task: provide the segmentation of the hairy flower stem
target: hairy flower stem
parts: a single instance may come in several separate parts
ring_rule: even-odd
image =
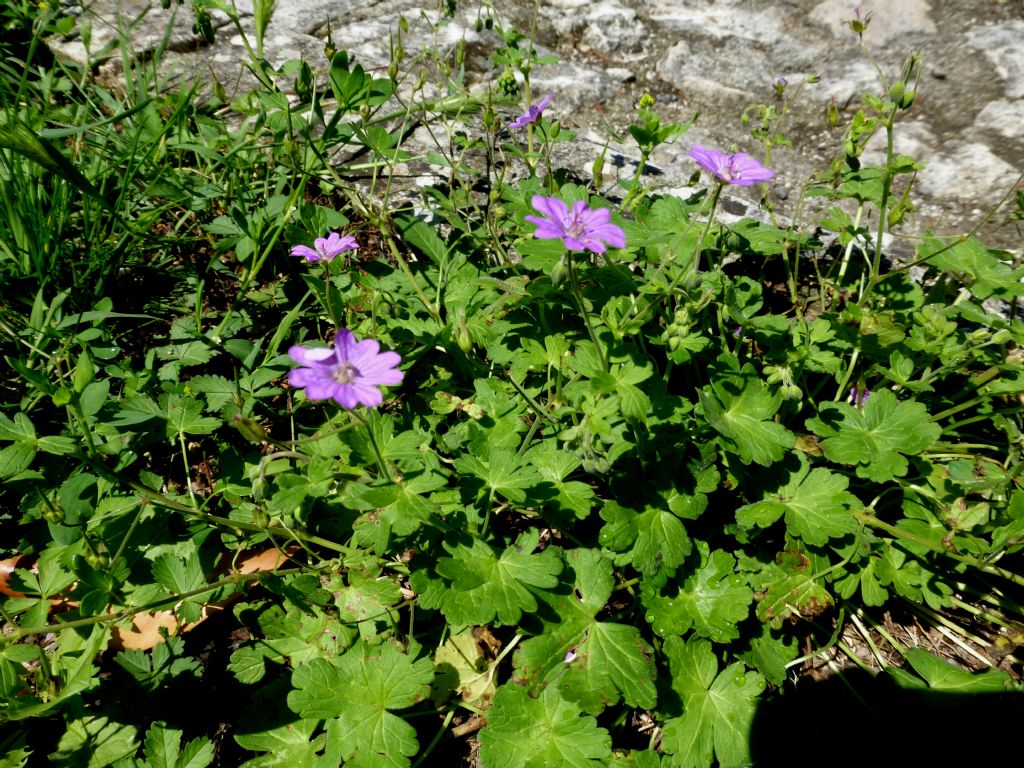
[[[15,643],[25,637],[32,635],[40,635],[105,623],[114,623],[141,613],[159,610],[176,604],[184,600],[214,591],[222,587],[258,580],[269,573],[284,575],[303,573],[311,568],[292,568],[269,571],[257,571],[250,573],[234,573],[213,583],[191,591],[167,597],[139,606],[135,606],[112,613],[103,613],[85,618],[39,626],[17,629],[3,638],[5,643]]]
[[[376,223],[392,255],[430,316],[439,323],[443,325],[439,310],[427,297],[412,273],[407,261],[401,254],[390,227],[381,219],[377,219]]]
[[[575,266],[574,253],[570,251],[567,255],[567,263],[570,282],[570,290],[576,302],[595,349],[602,370],[608,372],[609,368],[606,356],[601,342],[591,322],[582,293]]]
[[[285,212],[280,219],[274,226],[271,236],[259,256],[254,258],[252,266],[245,270],[241,282],[229,307],[218,326],[209,337],[215,344],[220,344],[224,330],[234,314],[242,298],[247,294],[249,287],[255,280],[262,266],[270,255],[284,231],[304,193],[306,183],[303,178],[291,193],[284,207]]]
[[[694,264],[699,268],[700,259],[703,253],[704,248],[704,244],[714,223],[714,217],[717,207],[723,186],[723,182],[717,182],[712,190],[708,213],[704,228],[697,243],[697,249],[694,258]],[[712,262],[709,257],[708,267],[711,272],[720,265]]]
[[[190,474],[190,468],[187,456],[187,448],[183,432],[179,432],[178,435],[179,446],[181,451],[186,484],[193,507],[198,510],[200,506],[196,497]]]
[[[885,123],[886,137],[886,166],[883,181],[883,187],[879,210],[879,219],[874,251],[871,266],[871,273],[868,281],[858,301],[858,305],[862,306],[866,303],[874,288],[880,280],[881,262],[883,247],[883,238],[887,224],[888,206],[894,175],[892,169],[894,158],[894,152],[893,129],[896,111],[894,107],[888,115]]]
[[[641,155],[626,198],[623,202],[621,208],[622,211],[630,211],[636,205],[643,190],[641,179],[643,172],[651,154],[649,150],[641,148]]]
[[[389,467],[383,456],[369,420],[364,417],[361,413],[353,411],[353,416],[362,423],[365,429],[379,469],[381,473],[382,478],[386,478],[396,483],[398,482]]]
[[[843,281],[845,277],[856,241],[856,237],[851,237],[845,249],[836,280],[836,290],[833,296],[833,300],[830,304],[830,309],[838,302]],[[865,206],[862,204],[858,206],[852,228],[854,232],[859,228]]]
[[[863,524],[876,529],[884,531],[897,539],[907,541],[948,557],[985,573],[998,576],[1020,586],[1024,586],[1024,576],[948,549],[927,539],[913,534],[876,518],[870,510],[853,511],[854,517]]]
[[[185,513],[203,521],[237,531],[247,531],[294,539],[346,555],[351,555],[356,551],[349,547],[315,535],[278,526],[263,525],[217,516],[200,510],[169,497],[159,491],[110,469],[96,457],[80,454],[76,454],[79,459],[90,466],[93,470],[117,485],[125,485],[140,494],[142,503],[153,503],[166,508]]]
[[[860,348],[854,348],[842,379],[837,389],[836,394],[833,399],[833,403],[839,401],[847,392],[848,385],[851,378],[860,354]]]

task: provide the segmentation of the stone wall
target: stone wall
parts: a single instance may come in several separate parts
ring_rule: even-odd
[[[621,132],[630,123],[636,98],[650,92],[665,118],[683,121],[700,112],[698,123],[674,145],[660,148],[651,160],[650,180],[667,188],[682,186],[696,168],[685,153],[693,143],[758,151],[739,115],[753,102],[773,103],[772,80],[785,76],[791,87],[813,73],[821,81],[804,89],[787,125],[793,147],[775,151],[773,203],[785,214],[812,172],[824,168],[838,149],[841,130],[829,127],[823,114],[833,98],[848,119],[864,89],[880,90],[878,70],[894,77],[908,52],[919,52],[924,62],[916,101],[897,124],[896,149],[926,163],[918,178],[914,199],[920,210],[895,234],[912,236],[929,228],[944,235],[966,231],[1019,180],[1024,167],[1024,0],[864,0],[860,13],[871,18],[862,44],[844,21],[854,17],[853,3],[837,0],[543,0],[535,25],[540,52],[558,54],[561,63],[537,67],[531,78],[535,93],[553,93],[549,114],[578,132],[579,140],[558,156],[584,176],[607,137],[602,120]],[[334,42],[368,69],[388,66],[389,36],[402,14],[411,25],[404,44],[410,54],[422,48],[449,50],[461,40],[467,41],[467,80],[479,84],[495,77],[486,58],[497,38],[493,31],[477,30],[478,4],[459,0],[454,18],[443,20],[438,5],[396,0],[278,0],[266,37],[264,57],[275,65],[300,57],[322,71],[327,64],[323,51],[329,25]],[[90,58],[79,34],[52,44],[59,56],[95,62],[98,53],[124,36],[138,55],[147,56],[157,47],[174,19],[161,71],[209,85],[215,76],[231,93],[256,83],[244,67],[248,57],[241,35],[219,13],[214,15],[218,39],[207,45],[194,33],[188,5],[167,11],[142,0],[95,0],[79,22],[90,26]],[[1022,231],[1003,214],[994,216],[980,231],[990,244],[1019,250]],[[503,22],[525,32],[531,27],[534,4],[525,0],[495,1]],[[608,167],[628,175],[638,155],[633,147],[612,145],[619,154]],[[235,0],[245,28],[252,30],[252,0]],[[876,141],[868,150],[868,160],[881,158],[884,147]],[[117,57],[102,66],[116,71]]]

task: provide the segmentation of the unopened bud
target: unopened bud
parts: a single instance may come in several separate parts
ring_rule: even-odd
[[[595,160],[592,166],[592,175],[594,183],[596,189],[600,189],[603,185],[603,170],[605,162],[605,154],[603,150],[602,152]]]
[[[900,108],[905,110],[910,108],[913,104],[917,93],[911,89],[905,91],[899,104]]]
[[[832,97],[826,108],[826,117],[828,124],[832,127],[838,127],[840,123],[840,113],[837,101],[835,97]]]
[[[47,504],[42,513],[44,518],[49,522],[55,524],[62,524],[65,520],[65,513],[60,507]]]
[[[506,67],[502,73],[498,78],[496,85],[498,91],[504,95],[510,97],[514,97],[518,95],[519,87],[513,71],[510,67]]]
[[[267,434],[265,428],[254,419],[236,413],[231,420],[232,425],[247,439],[255,443],[263,443],[267,438]]]
[[[311,68],[305,61],[301,61],[298,74],[295,81],[295,90],[296,94],[302,103],[307,103],[311,101],[313,96],[313,73]]]
[[[109,556],[101,552],[88,551],[84,557],[85,561],[94,569],[98,571],[108,569],[110,565],[110,561]]]
[[[455,330],[455,335],[456,341],[459,347],[464,353],[469,354],[473,349],[473,342],[464,318],[460,315],[458,324]]]
[[[194,5],[194,22],[192,30],[194,34],[200,35],[206,43],[211,44],[215,42],[215,33],[212,24],[212,20],[208,12],[200,6]]]
[[[896,81],[891,86],[889,90],[889,97],[896,105],[901,103],[905,88],[904,83],[900,81]]]
[[[551,281],[556,287],[561,285],[565,280],[568,275],[568,266],[567,259],[572,257],[570,253],[561,257],[552,270],[551,276]]]
[[[780,387],[780,393],[784,400],[799,400],[802,396],[802,392],[799,386],[791,382],[785,382]]]

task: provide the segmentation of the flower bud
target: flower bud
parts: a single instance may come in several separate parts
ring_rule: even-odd
[[[553,269],[550,277],[552,282],[556,287],[561,285],[565,280],[568,275],[568,269],[567,258],[572,257],[569,255],[563,255],[556,264]]]
[[[263,443],[267,438],[267,434],[265,428],[255,420],[240,414],[235,414],[231,420],[232,426],[236,428],[245,438],[255,443]]]
[[[780,393],[784,400],[799,400],[802,396],[802,391],[800,387],[794,383],[790,382],[784,382],[780,387]]]
[[[197,34],[201,36],[207,44],[211,44],[215,42],[215,33],[212,24],[212,20],[208,12],[203,7],[194,5],[194,23],[192,29],[193,34]]]
[[[900,108],[905,110],[910,108],[913,104],[917,93],[912,89],[908,89],[903,94],[899,104]]]
[[[828,124],[832,127],[838,127],[840,123],[840,112],[836,98],[833,96],[826,108],[826,117]]]
[[[595,188],[600,189],[603,185],[603,170],[605,162],[605,154],[603,150],[602,152],[595,160],[592,166],[592,175]]]
[[[298,74],[294,82],[295,91],[301,103],[308,103],[312,100],[313,94],[313,73],[311,68],[305,61],[301,61]]]
[[[464,353],[469,354],[473,349],[473,344],[472,339],[465,321],[464,317],[460,316],[458,324],[455,330],[455,335],[456,341],[459,347]]]
[[[511,67],[507,67],[498,78],[496,85],[498,91],[502,94],[509,97],[515,97],[518,95],[519,87],[516,81],[514,73]]]
[[[905,88],[904,82],[896,81],[891,86],[889,90],[889,97],[894,103],[898,105],[901,103]]]
[[[61,524],[65,522],[65,512],[58,506],[53,506],[49,504],[46,504],[42,513],[44,518],[49,522],[55,524]]]

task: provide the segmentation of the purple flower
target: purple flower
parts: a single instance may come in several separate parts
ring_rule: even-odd
[[[855,386],[850,388],[850,399],[855,407],[862,408],[872,392],[867,389],[861,390]]]
[[[508,128],[521,128],[536,121],[551,102],[552,96],[549,92],[540,102],[529,107],[524,114],[509,123]]]
[[[370,338],[358,342],[350,330],[343,328],[336,333],[334,349],[292,346],[287,354],[301,367],[289,371],[288,381],[291,386],[305,389],[307,400],[333,400],[346,409],[354,409],[358,403],[369,408],[379,405],[384,400],[378,386],[399,384],[405,375],[395,367],[402,361],[400,355],[393,351],[380,352],[379,342]]]
[[[526,215],[525,220],[538,225],[533,235],[540,239],[562,239],[566,248],[572,251],[588,250],[598,254],[606,252],[606,244],[622,249],[626,245],[625,234],[621,228],[611,223],[611,211],[606,208],[590,209],[585,201],[576,201],[570,211],[564,202],[558,198],[534,195],[531,202],[534,209],[548,218]]]
[[[317,238],[314,244],[316,249],[303,245],[297,245],[292,248],[290,255],[305,258],[309,263],[317,262],[330,261],[343,252],[358,249],[358,245],[353,236],[342,236],[336,232],[332,232],[325,238]]]
[[[693,145],[688,154],[701,168],[710,173],[723,182],[740,186],[751,186],[756,183],[767,182],[774,176],[774,172],[764,167],[757,161],[745,153],[728,154],[723,152],[698,145]]]

